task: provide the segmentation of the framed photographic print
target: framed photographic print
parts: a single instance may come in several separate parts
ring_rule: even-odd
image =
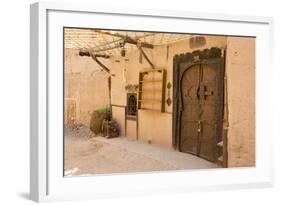
[[[265,107],[269,107],[270,73],[272,69],[272,19],[267,17],[238,16],[187,12],[101,8],[97,8],[93,5],[46,3],[31,4],[31,34],[30,38],[31,50],[31,172],[30,195],[32,200],[45,201],[167,193],[273,186],[273,169],[272,152],[273,136],[270,127],[271,115]]]

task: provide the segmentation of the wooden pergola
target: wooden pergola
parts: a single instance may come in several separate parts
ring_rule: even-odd
[[[120,55],[121,50],[124,49],[128,52],[136,49],[143,48],[153,48],[153,46],[164,45],[169,45],[169,44],[188,39],[192,37],[192,35],[188,34],[163,33],[151,32],[127,31],[99,30],[95,29],[88,29],[68,28],[64,28],[64,44],[65,48],[69,48],[83,50],[87,50],[94,54],[108,56]]]

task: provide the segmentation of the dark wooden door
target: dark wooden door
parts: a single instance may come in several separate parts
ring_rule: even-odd
[[[196,154],[198,154],[199,148],[198,128],[199,118],[199,100],[197,96],[198,88],[200,84],[200,65],[195,65],[188,68],[183,75],[181,82],[181,87],[182,107],[180,133],[181,133],[180,140],[180,151]]]
[[[222,107],[219,101],[220,96],[218,92],[219,90],[219,73],[216,67],[212,67],[205,64],[198,64],[190,67],[183,73],[181,81],[182,109],[181,117],[180,146],[181,151],[195,154],[211,161],[216,161],[216,149],[219,135],[217,127],[219,114],[218,109]]]
[[[193,154],[211,161],[216,162],[219,154],[217,148],[217,143],[221,142],[222,138],[224,98],[224,58],[219,48],[213,48],[174,56],[173,67],[173,80],[174,84],[173,89],[173,146],[180,151]]]

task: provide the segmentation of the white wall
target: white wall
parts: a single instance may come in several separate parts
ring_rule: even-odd
[[[0,203],[5,205],[20,204],[35,204],[27,200],[29,185],[29,39],[29,4],[36,1],[24,0],[11,0],[9,1],[2,1],[0,9],[1,29],[0,35],[1,43],[0,55],[1,59],[0,91],[1,95],[0,108],[1,147],[0,152],[1,165],[0,170]],[[215,12],[250,15],[266,15],[275,17],[275,48],[276,58],[275,72],[272,76],[275,88],[270,92],[274,92],[273,107],[275,109],[273,127],[275,131],[276,156],[275,161],[279,163],[276,166],[276,188],[270,189],[225,191],[221,192],[195,193],[140,197],[122,198],[113,198],[115,199],[62,203],[53,203],[56,204],[123,204],[184,204],[222,204],[235,205],[240,204],[243,198],[243,204],[280,204],[281,181],[280,176],[281,171],[280,162],[281,151],[280,147],[281,139],[280,126],[281,106],[280,108],[281,93],[279,89],[281,86],[281,60],[280,56],[281,50],[281,15],[279,1],[273,0],[250,1],[240,0],[235,0],[229,1],[219,0],[207,1],[209,0],[191,1],[182,0],[164,1],[160,1],[143,0],[138,2],[127,0],[108,0],[106,1],[90,1],[93,3],[112,7],[141,8],[163,10],[188,10],[206,12]],[[79,0],[79,3],[84,1]]]

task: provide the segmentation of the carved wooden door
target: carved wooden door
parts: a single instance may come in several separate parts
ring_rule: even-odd
[[[186,64],[182,63],[179,68],[183,71],[180,80],[181,99],[180,134],[180,151],[194,154],[211,161],[216,161],[217,156],[217,143],[220,139],[221,135],[221,125],[223,102],[222,78],[221,79],[220,65],[218,64],[210,65],[212,64],[195,64],[185,69]]]

